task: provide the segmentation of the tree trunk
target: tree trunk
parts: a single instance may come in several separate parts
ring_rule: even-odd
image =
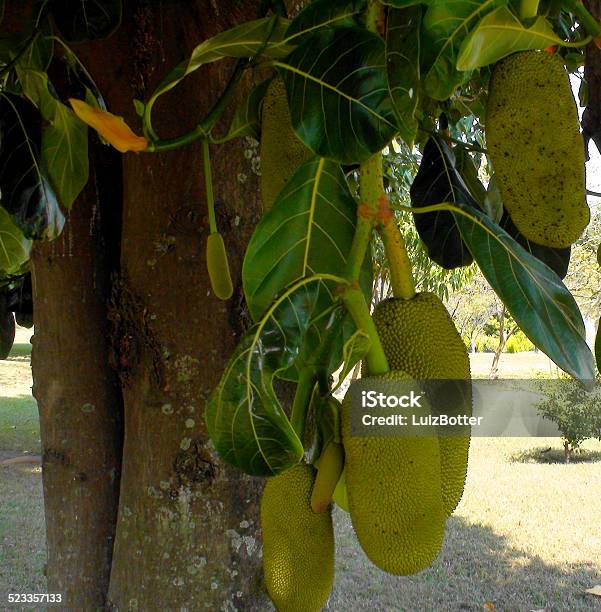
[[[253,610],[266,608],[261,579],[259,504],[263,481],[244,476],[220,462],[205,431],[204,401],[221,376],[225,363],[248,325],[240,281],[243,252],[260,213],[257,143],[244,139],[212,150],[217,219],[227,246],[236,290],[231,301],[221,302],[212,295],[206,269],[205,248],[208,225],[200,144],[158,155],[126,154],[117,173],[109,169],[108,180],[123,187],[123,196],[114,198],[113,211],[124,216],[110,225],[110,240],[120,245],[119,273],[109,289],[105,263],[99,252],[91,187],[73,209],[65,234],[55,243],[38,247],[35,254],[35,315],[34,364],[35,394],[40,405],[49,560],[49,590],[65,594],[64,609],[175,610]],[[97,82],[111,111],[123,117],[138,132],[140,122],[133,109],[132,98],[145,99],[159,81],[201,41],[238,23],[256,18],[260,3],[251,1],[177,0],[165,3],[125,2],[122,27],[109,40],[75,45],[75,50]],[[154,128],[165,137],[178,135],[193,127],[218,97],[234,68],[231,61],[204,67],[158,103]],[[119,420],[122,390],[124,436],[122,453]],[[122,468],[115,540],[113,544],[120,463]],[[118,371],[118,386],[109,367],[109,352]],[[237,101],[249,92],[246,81]]]
[[[36,244],[32,261],[34,297],[35,332],[32,359],[35,395],[39,406],[48,558],[47,566],[48,592],[61,594],[67,609],[98,609],[104,605],[109,581],[117,512],[122,443],[122,401],[117,377],[107,361],[109,355],[107,310],[114,243],[105,240],[104,229],[116,226],[110,210],[119,211],[119,202],[110,202],[110,207],[98,198],[96,177],[92,176],[88,186],[71,211],[63,234],[56,242]]]
[[[571,457],[571,452],[572,450],[570,446],[570,444],[567,440],[565,441],[564,442],[564,460],[565,464],[570,463]]]
[[[159,155],[125,155],[121,273],[110,310],[119,351],[117,359],[124,396],[125,426],[124,457],[117,531],[108,604],[118,610],[243,610],[264,609],[261,570],[259,502],[263,481],[246,477],[219,461],[208,438],[203,418],[204,404],[247,324],[240,284],[242,255],[260,211],[256,167],[259,149],[247,140],[212,149],[218,224],[226,242],[236,290],[233,299],[222,303],[211,293],[204,255],[208,226],[200,143]],[[113,42],[109,66],[101,65],[107,56],[102,43],[87,46],[84,59],[98,81],[112,111],[125,117],[130,126],[140,126],[131,102],[133,97],[144,99],[172,67],[185,58],[198,43],[227,28],[255,17],[259,2],[207,1],[139,4],[137,8],[127,5],[122,26]],[[163,136],[174,136],[189,130],[217,99],[229,77],[234,63],[224,62],[202,68],[157,105],[155,128]],[[249,91],[247,82],[239,99]]]

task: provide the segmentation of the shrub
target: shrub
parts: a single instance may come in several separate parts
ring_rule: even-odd
[[[568,376],[564,375],[557,380],[541,383],[540,388],[546,397],[537,404],[537,408],[540,415],[553,421],[557,426],[564,442],[565,458],[566,463],[569,462],[572,451],[578,448],[584,440],[591,438],[597,438],[601,440],[601,389],[599,384],[601,379],[597,378],[594,389],[589,391]]]

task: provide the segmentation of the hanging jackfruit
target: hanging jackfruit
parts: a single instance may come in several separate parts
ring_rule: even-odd
[[[334,441],[330,441],[326,446],[321,456],[317,465],[318,470],[313,489],[311,499],[311,507],[314,512],[318,513],[323,512],[328,508],[332,501],[335,490],[343,472],[344,462],[344,453],[342,445]]]
[[[334,540],[331,514],[330,510],[316,514],[311,509],[311,495],[315,478],[315,469],[311,466],[301,463],[279,475],[269,479],[265,487],[261,503],[261,522],[263,534],[263,563],[265,580],[268,592],[278,612],[319,612],[325,604],[332,588],[334,573]]]
[[[361,546],[371,561],[383,570],[396,575],[406,575],[418,572],[430,565],[440,551],[444,535],[445,515],[442,505],[439,443],[434,428],[426,432],[426,426],[420,427],[425,437],[369,437],[351,436],[350,419],[350,401],[348,395],[343,403],[342,420],[342,435],[345,452],[345,474],[349,508],[353,525]],[[409,379],[407,375],[397,370],[373,379],[388,380]]]
[[[560,57],[541,51],[529,51],[514,54],[496,64],[490,81],[486,121],[487,148],[492,161],[504,205],[519,232],[530,241],[549,247],[560,248],[569,246],[579,238],[590,219],[585,190],[584,148],[576,106],[567,72]]]
[[[207,238],[206,251],[207,269],[208,269],[211,286],[216,297],[222,300],[227,300],[233,295],[233,286],[230,271],[226,248],[221,233],[210,233]]]
[[[384,300],[377,305],[373,317],[385,354],[392,369],[405,371],[411,378],[432,381],[431,386],[426,385],[427,394],[434,412],[466,414],[471,412],[471,387],[469,383],[453,382],[446,386],[441,380],[470,381],[470,365],[466,347],[444,305],[436,295],[429,293],[420,293],[410,300],[394,299]],[[461,435],[439,437],[442,495],[445,512],[449,515],[453,512],[462,497],[467,471],[470,438],[468,429],[461,429]]]
[[[292,126],[285,87],[281,78],[276,77],[270,84],[265,95],[262,112],[261,143],[260,153],[261,161],[261,192],[264,211],[270,209],[281,190],[300,165],[313,154],[296,135]]]

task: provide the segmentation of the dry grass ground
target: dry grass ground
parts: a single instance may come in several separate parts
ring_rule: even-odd
[[[445,542],[442,553],[429,569],[411,577],[392,577],[370,565],[358,545],[347,514],[337,510],[337,573],[335,589],[329,605],[329,610],[427,611],[484,610],[487,603],[493,603],[496,610],[513,611],[601,610],[601,601],[583,591],[601,582],[601,530],[599,525],[601,484],[601,444],[588,442],[579,462],[568,465],[548,462],[548,456],[561,457],[559,440],[513,438],[499,439],[478,438],[473,440],[468,481],[464,497],[455,514],[448,522]],[[552,446],[555,453],[543,452]]]
[[[539,375],[552,376],[556,375],[557,371],[557,366],[551,362],[547,356],[539,352],[522,352],[524,353],[506,354],[502,354],[499,364],[499,378],[528,379],[536,377]],[[471,369],[473,378],[488,378],[493,358],[493,353],[476,353],[470,355]]]
[[[336,584],[326,610],[345,612],[367,610],[377,612],[438,612],[487,609],[485,604],[506,612],[537,610],[554,611],[601,610],[601,600],[583,592],[601,581],[601,444],[588,442],[570,466],[560,463],[562,455],[560,440],[510,438],[502,439],[479,438],[473,440],[466,493],[454,517],[448,521],[446,540],[441,555],[430,568],[413,577],[389,577],[369,563],[356,541],[348,515],[337,509],[335,515],[337,541]],[[7,592],[45,592],[43,568],[45,553],[41,477],[39,468],[29,465],[0,467],[0,610],[15,610],[5,606]],[[39,452],[39,434],[35,404],[29,393],[31,384],[26,342],[15,357],[0,363],[0,458]],[[548,371],[548,359],[540,354],[503,355],[501,376],[517,378],[529,378],[537,370]],[[475,355],[474,370],[486,374],[493,355]]]

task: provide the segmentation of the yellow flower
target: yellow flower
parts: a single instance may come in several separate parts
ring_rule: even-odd
[[[70,98],[69,102],[78,118],[93,128],[110,144],[118,150],[123,153],[130,151],[138,152],[147,150],[148,146],[148,142],[146,138],[136,135],[125,122],[123,118],[89,105],[85,102],[81,100]]]

